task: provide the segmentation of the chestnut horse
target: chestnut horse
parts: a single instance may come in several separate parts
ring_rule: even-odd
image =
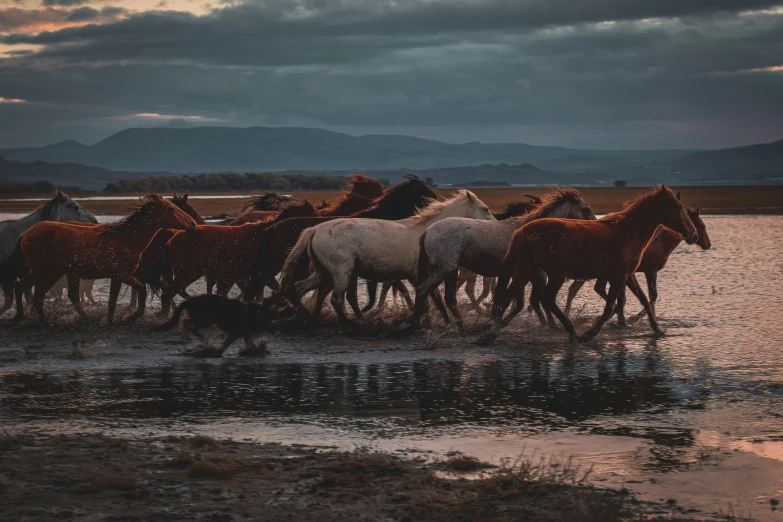
[[[613,313],[616,299],[624,285],[632,287],[636,280],[630,277],[636,270],[646,249],[662,226],[694,243],[698,233],[689,216],[686,209],[671,190],[662,185],[652,192],[640,196],[624,210],[594,221],[555,219],[540,219],[527,224],[514,233],[503,261],[494,297],[493,312],[494,322],[489,332],[478,341],[485,342],[495,339],[500,328],[504,312],[510,301],[509,283],[512,277],[515,296],[518,303],[524,303],[524,286],[529,282],[533,283],[532,293],[540,299],[545,308],[553,313],[563,325],[572,341],[586,341],[594,338]],[[597,278],[607,280],[610,286],[603,314],[591,329],[579,336],[570,320],[559,308],[555,299],[558,292],[567,278],[584,280]],[[650,323],[656,334],[662,333],[654,317],[650,314]],[[649,313],[649,304],[642,292],[640,300]],[[543,321],[542,313],[537,309],[539,319]]]
[[[669,257],[682,241],[680,237],[664,230],[653,240],[645,251],[635,273],[644,273],[647,281],[650,310],[655,314],[655,305],[658,296],[657,285],[657,273],[665,267]],[[711,249],[711,242],[704,221],[700,218],[700,208],[693,209],[686,207],[690,218],[696,228],[698,235],[697,245],[704,250]],[[568,292],[568,296],[564,313],[569,315],[573,299],[584,284],[584,281],[574,281]],[[616,310],[619,325],[625,325],[624,308],[626,301],[624,288],[618,297]],[[595,289],[602,298],[606,299],[606,281],[598,280]],[[641,318],[646,313],[643,309],[638,315],[636,319]],[[640,289],[638,284],[632,286]],[[629,277],[636,278],[635,274]]]
[[[112,323],[121,281],[139,290],[138,310],[128,319],[132,321],[143,315],[146,301],[146,286],[132,275],[142,252],[156,232],[162,228],[174,228],[184,230],[195,230],[196,224],[193,219],[171,202],[165,200],[157,194],[150,194],[144,198],[143,202],[133,214],[117,223],[87,226],[62,223],[44,222],[33,227],[23,234],[20,240],[21,252],[30,271],[16,286],[17,318],[23,318],[22,294],[28,289],[35,286],[33,302],[40,318],[45,319],[43,301],[47,291],[64,275],[69,275],[68,295],[79,315],[86,316],[79,301],[79,279],[112,278],[109,305],[109,322]]]
[[[205,275],[210,285],[218,283],[218,294],[226,295],[235,282],[241,285],[249,281],[254,259],[257,258],[259,245],[258,234],[272,223],[261,222],[229,227],[217,225],[205,225],[196,227],[195,233],[177,233],[166,242],[165,261],[157,265],[158,269],[157,273],[148,273],[143,276],[153,287],[162,287],[162,314],[166,314],[174,294],[185,294],[187,287]],[[290,215],[303,215],[318,216],[318,211],[306,200],[300,205],[285,208],[277,219],[284,220]],[[172,282],[168,285],[165,281],[173,277]],[[145,253],[144,258],[151,257],[149,253]]]

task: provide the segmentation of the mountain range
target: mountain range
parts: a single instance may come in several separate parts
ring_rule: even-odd
[[[521,184],[569,183],[574,184],[610,183],[619,178],[631,183],[664,182],[691,183],[766,183],[783,181],[783,141],[710,151],[684,150],[586,150],[518,143],[471,143],[455,144],[401,135],[375,135],[355,136],[321,129],[288,127],[208,127],[176,128],[127,128],[91,146],[71,140],[36,148],[0,149],[0,179],[29,181],[31,176],[39,176],[59,184],[76,184],[86,188],[101,188],[107,182],[122,178],[152,175],[213,172],[281,172],[288,171],[308,173],[358,170],[393,179],[410,172],[429,175],[442,184],[480,179]]]

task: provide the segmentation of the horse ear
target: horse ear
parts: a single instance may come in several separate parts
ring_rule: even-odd
[[[701,208],[697,207],[694,212],[694,215],[698,217],[700,214],[700,209]]]
[[[187,193],[182,196],[182,200],[183,202],[187,202],[189,194],[190,193]]]
[[[677,192],[676,197],[677,200],[681,200],[681,192]]]
[[[58,189],[57,192],[56,197],[58,200],[62,200],[66,199],[66,197],[60,189]]]
[[[665,192],[666,190],[666,188],[664,184],[661,184],[660,189],[661,192]]]
[[[466,194],[468,201],[473,201],[477,198],[476,197],[470,190],[466,191]]]

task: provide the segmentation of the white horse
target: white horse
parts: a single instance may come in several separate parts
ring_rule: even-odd
[[[463,326],[457,307],[456,293],[458,271],[460,267],[488,278],[497,277],[511,238],[516,230],[531,221],[542,218],[597,219],[590,207],[581,197],[580,193],[573,189],[556,189],[555,193],[546,198],[534,211],[523,216],[500,221],[482,221],[451,218],[442,220],[428,228],[421,238],[418,280],[422,283],[416,288],[416,301],[414,309],[414,324],[426,309],[426,297],[445,280],[445,300],[459,327]]]
[[[317,289],[325,294],[332,290],[331,302],[343,326],[350,324],[343,311],[346,291],[353,280],[358,277],[381,282],[386,281],[409,280],[415,283],[418,278],[419,237],[433,223],[449,217],[460,217],[481,220],[495,220],[488,207],[470,191],[462,190],[449,200],[441,202],[434,201],[412,218],[395,221],[369,219],[343,218],[325,222],[304,231],[289,255],[282,270],[281,291],[291,291],[292,279],[301,260],[308,255],[315,270],[310,277],[293,285],[297,300],[309,291]],[[361,319],[361,311],[352,303],[357,319]],[[440,296],[436,291],[433,296],[439,305]],[[441,314],[445,312],[440,303]]]
[[[18,277],[24,276],[11,258],[16,249],[21,234],[33,226],[43,221],[76,221],[97,224],[98,222],[94,215],[82,207],[58,189],[55,196],[29,215],[19,219],[0,222],[0,280],[5,296],[5,301],[0,311],[0,315],[10,308],[13,302],[13,285]]]

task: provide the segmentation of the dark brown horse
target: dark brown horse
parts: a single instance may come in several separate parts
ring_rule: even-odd
[[[670,255],[682,243],[682,238],[663,229],[650,244],[643,254],[641,261],[635,273],[644,273],[647,281],[650,310],[655,314],[655,304],[658,298],[657,281],[657,274],[665,267]],[[704,221],[700,218],[700,208],[693,209],[686,207],[690,218],[696,228],[698,235],[698,239],[695,244],[705,250],[711,249],[711,242]],[[564,313],[569,315],[573,300],[583,285],[585,281],[574,281],[568,292],[568,296]],[[626,302],[625,288],[618,297],[616,311],[619,325],[625,325],[624,306]],[[606,300],[606,281],[598,280],[595,287],[596,292]],[[647,312],[642,310],[636,319],[641,318]],[[641,288],[637,283],[629,288]],[[629,277],[636,278],[635,274]]]
[[[383,184],[376,180],[367,177],[361,173],[356,173],[348,182],[349,187],[351,188],[350,192],[364,197],[371,200],[379,198],[385,193],[386,189]]]
[[[33,302],[40,318],[44,319],[43,301],[47,291],[64,275],[69,275],[68,295],[79,315],[86,316],[79,301],[79,279],[112,278],[109,305],[109,322],[112,322],[121,281],[139,290],[138,311],[128,319],[134,320],[143,315],[146,298],[146,286],[133,275],[142,252],[156,232],[162,228],[173,228],[183,230],[195,230],[196,224],[193,219],[171,202],[165,200],[156,194],[149,194],[133,214],[118,223],[88,226],[59,223],[40,223],[23,234],[20,240],[21,252],[30,271],[16,286],[17,318],[23,318],[22,294],[28,289],[35,286]]]
[[[684,207],[669,188],[662,186],[650,193],[640,196],[626,209],[594,221],[555,219],[542,219],[531,222],[514,233],[503,261],[500,275],[494,295],[493,316],[494,322],[489,333],[479,340],[485,342],[494,339],[499,331],[503,315],[513,293],[519,304],[524,302],[524,286],[529,282],[533,283],[533,295],[539,298],[545,308],[553,313],[563,325],[572,341],[585,341],[594,338],[614,311],[616,299],[624,285],[639,284],[631,276],[636,270],[647,247],[661,227],[668,228],[674,233],[695,243],[697,231]],[[584,280],[591,279],[606,279],[610,286],[604,312],[595,325],[581,336],[577,334],[572,323],[557,305],[555,297],[567,278]],[[662,333],[654,317],[651,313],[649,317],[652,328],[658,334]],[[642,304],[649,314],[649,303],[642,293]],[[513,292],[509,292],[509,283],[513,275]],[[537,309],[540,320],[544,321],[543,314]]]

